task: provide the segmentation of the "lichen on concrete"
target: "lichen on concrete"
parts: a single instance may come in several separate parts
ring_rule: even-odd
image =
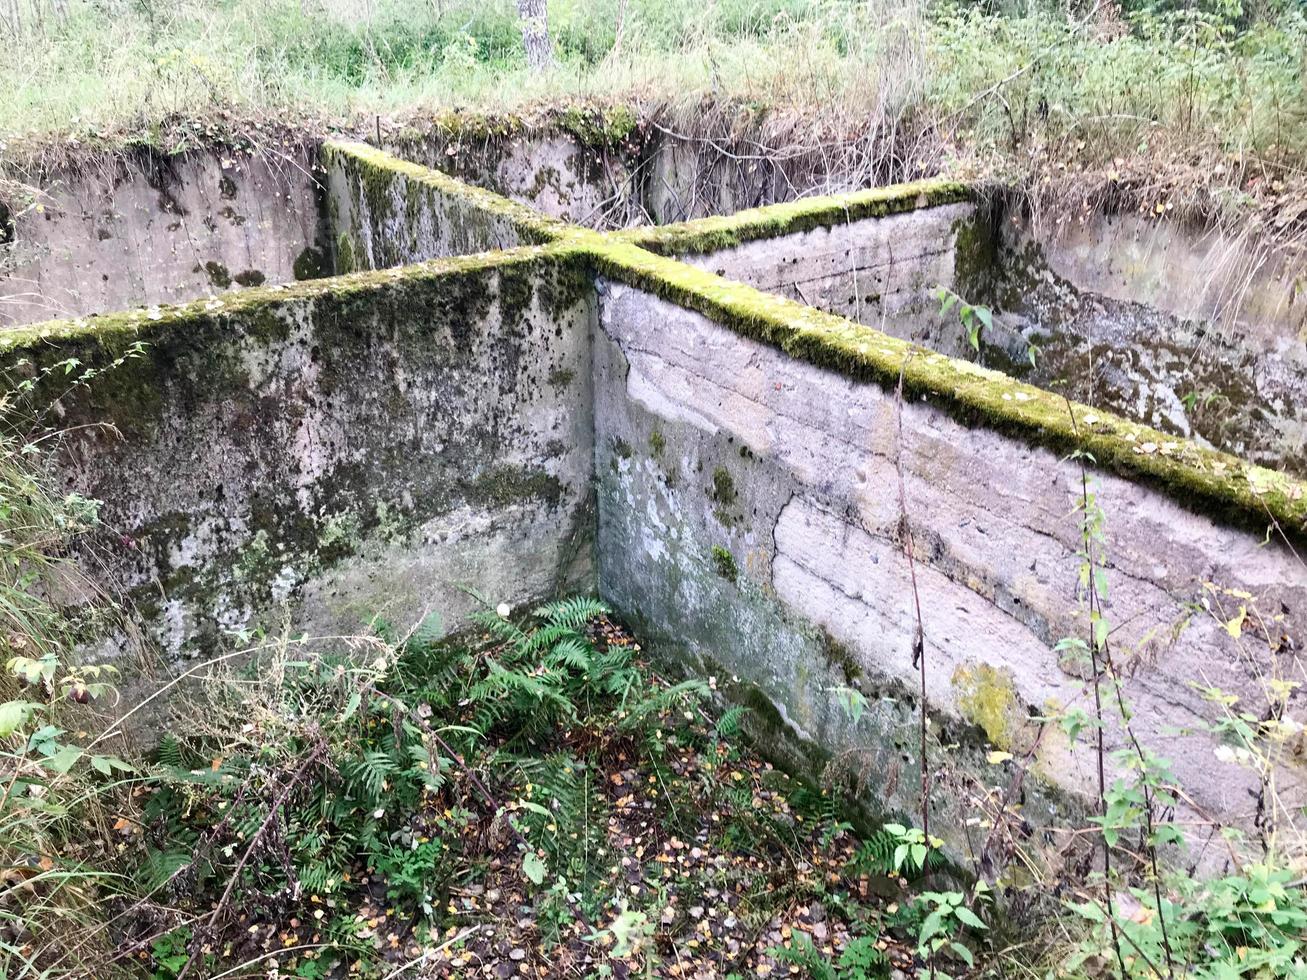
[[[103,500],[106,520],[123,535],[110,549],[119,572],[173,654],[207,650],[226,630],[250,626],[292,603],[306,624],[349,628],[364,595],[399,618],[434,600],[455,621],[471,601],[458,587],[466,583],[520,602],[586,581],[590,563],[576,522],[590,507],[588,316],[583,262],[567,253],[529,249],[243,291],[220,300],[30,327],[0,335],[0,358],[9,377],[33,380],[32,404],[59,399],[67,460],[84,492]],[[71,360],[95,375],[72,388],[58,367]]]

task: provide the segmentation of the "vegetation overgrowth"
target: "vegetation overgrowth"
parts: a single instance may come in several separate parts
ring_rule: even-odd
[[[60,490],[46,467],[57,434],[13,413],[21,388],[0,409],[0,646],[0,976],[31,978],[400,975],[799,975],[852,980],[891,973],[1248,978],[1307,977],[1307,825],[1283,773],[1302,762],[1296,648],[1255,596],[1207,584],[1192,613],[1214,620],[1259,670],[1256,696],[1241,702],[1215,686],[1205,690],[1220,761],[1241,766],[1251,803],[1243,825],[1181,826],[1182,793],[1165,759],[1136,735],[1127,689],[1133,654],[1116,646],[1108,589],[1110,515],[1101,510],[1085,450],[1077,522],[1083,632],[1058,641],[1056,654],[1086,680],[1086,706],[1052,705],[1031,725],[1089,745],[1100,765],[1088,819],[1033,832],[1012,792],[1030,773],[1037,745],[994,747],[987,760],[1003,780],[956,774],[976,801],[969,866],[951,866],[931,828],[931,793],[954,748],[926,712],[931,610],[916,603],[921,813],[859,832],[845,820],[834,771],[823,791],[783,777],[756,759],[740,735],[745,712],[716,703],[712,677],[672,685],[657,676],[630,635],[592,598],[560,599],[533,610],[488,609],[472,632],[446,639],[433,619],[404,632],[375,621],[360,636],[310,639],[291,633],[234,636],[231,649],[146,693],[119,688],[117,661],[97,656],[103,636],[130,650],[137,630],[124,603],[87,572],[103,534],[96,502]],[[1305,164],[1307,21],[1301,3],[1206,0],[1075,3],[880,4],[833,0],[557,0],[549,6],[554,66],[528,70],[515,6],[507,2],[306,0],[265,4],[103,0],[3,6],[0,129],[14,146],[144,141],[167,152],[231,136],[277,143],[287,132],[408,121],[432,109],[514,110],[538,102],[600,98],[660,106],[655,125],[678,128],[713,95],[719,115],[695,124],[733,127],[743,110],[796,120],[764,154],[803,152],[829,138],[864,147],[848,159],[868,179],[932,172],[1078,185],[1164,213],[1176,188],[1193,190],[1187,206],[1274,208],[1278,230],[1298,228]],[[151,750],[134,749],[122,717],[171,703]],[[857,727],[867,696],[850,686],[833,691]],[[45,368],[76,387],[93,379],[77,362]],[[975,343],[989,316],[968,305],[962,319]],[[913,562],[912,524],[899,475],[905,554]],[[1199,854],[1184,848],[1196,831],[1208,834]]]
[[[750,134],[756,154],[780,158],[842,142],[856,147],[844,166],[855,185],[936,173],[1052,184],[1085,171],[1079,185],[1102,197],[1133,189],[1143,206],[1215,208],[1293,195],[1307,163],[1307,10],[1299,0],[973,0],[716,0],[550,0],[547,11],[554,61],[544,72],[528,68],[514,0],[295,0],[203,2],[199,0],[35,0],[2,8],[5,58],[0,59],[0,153],[51,155],[140,140],[170,152],[236,134],[272,151],[291,133],[321,133],[334,126],[370,133],[379,125],[395,131],[424,114],[462,109],[500,113],[588,100],[632,103],[666,128],[716,140],[740,133],[743,121],[765,113],[772,122]]]

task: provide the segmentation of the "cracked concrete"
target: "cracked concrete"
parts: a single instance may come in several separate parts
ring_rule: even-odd
[[[843,729],[812,626],[845,646],[874,685],[909,692],[914,688],[912,587],[900,536],[897,459],[901,458],[927,641],[929,696],[934,711],[968,724],[956,677],[984,664],[1010,678],[1019,713],[1011,722],[1019,742],[1031,715],[1089,704],[1085,674],[1053,650],[1058,640],[1088,630],[1079,590],[1079,466],[993,432],[964,427],[933,408],[909,401],[900,411],[892,392],[832,375],[637,289],[607,283],[602,289],[597,367],[600,589],[657,635],[762,687],[802,729],[829,747],[855,737]],[[1168,758],[1192,799],[1186,817],[1251,818],[1253,784],[1245,769],[1216,761],[1214,736],[1190,729],[1216,723],[1221,715],[1197,690],[1215,685],[1251,704],[1264,703],[1263,682],[1273,659],[1286,679],[1307,681],[1300,659],[1235,642],[1203,602],[1213,600],[1204,582],[1253,594],[1261,609],[1283,613],[1276,628],[1296,638],[1307,624],[1307,575],[1288,549],[1221,526],[1129,481],[1098,473],[1092,486],[1108,518],[1108,618],[1140,737]],[[1039,742],[1038,769],[1062,789],[1083,795],[1095,786],[1095,756],[1051,731]],[[714,545],[728,549],[740,564],[738,583],[715,574],[707,556]],[[719,467],[729,472],[736,497],[725,509],[714,498],[712,475]],[[1287,798],[1303,798],[1303,771],[1290,765],[1283,776]],[[636,448],[630,459],[608,458],[615,443]],[[647,446],[654,430],[661,449],[655,456]],[[1113,728],[1109,743],[1119,747],[1123,733]],[[786,661],[805,656],[805,671]]]
[[[899,403],[893,383],[864,381],[806,360],[819,334],[852,348],[894,343],[851,323],[826,322],[771,298],[720,280],[584,230],[553,224],[542,237],[557,244],[354,275],[172,311],[39,328],[3,348],[11,369],[72,354],[100,367],[124,337],[146,341],[146,353],[94,388],[60,402],[64,424],[119,422],[121,440],[89,428],[64,447],[67,485],[104,500],[107,520],[125,533],[117,571],[151,598],[146,611],[170,649],[192,652],[289,605],[310,624],[350,626],[381,609],[405,623],[434,606],[455,626],[473,605],[461,587],[523,603],[561,589],[594,587],[648,637],[654,650],[752,707],[756,735],[784,762],[854,778],[875,810],[912,813],[920,778],[913,577],[924,620],[929,715],[935,739],[951,748],[933,761],[933,814],[957,848],[978,796],[1009,775],[987,761],[992,747],[1033,755],[1040,776],[1022,784],[1022,814],[1035,825],[1065,824],[1095,786],[1094,756],[1038,717],[1087,705],[1089,670],[1057,644],[1088,632],[1080,574],[1081,464],[1044,448],[1048,416],[964,414],[952,384],[1010,384],[971,365],[924,400]],[[1307,683],[1299,651],[1307,634],[1307,574],[1291,543],[1206,514],[1166,482],[1146,483],[1090,468],[1090,489],[1106,516],[1105,601],[1113,652],[1143,741],[1170,759],[1187,795],[1181,818],[1248,824],[1255,801],[1246,771],[1219,758],[1209,728],[1221,715],[1199,689],[1215,686],[1261,706],[1268,677]],[[960,353],[965,343],[930,291],[955,280],[973,205],[949,204],[739,245],[690,260],[702,268],[836,309],[903,337]],[[386,186],[387,161],[367,150],[371,174],[334,170],[335,219],[361,266],[382,266],[528,240],[542,227],[522,208],[402,165],[405,181]],[[1280,792],[1288,804],[1305,802],[1303,745],[1285,745]],[[839,705],[849,685],[870,699],[857,723]],[[1276,481],[1222,456],[1221,473]],[[1252,612],[1239,638],[1225,625],[1241,605]],[[1296,689],[1291,709],[1300,718],[1307,692]],[[904,532],[911,531],[916,567],[906,560]],[[1302,485],[1284,482],[1287,508]],[[733,315],[763,323],[732,330]]]

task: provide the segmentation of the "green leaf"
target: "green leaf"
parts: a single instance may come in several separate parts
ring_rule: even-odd
[[[1096,923],[1104,923],[1106,920],[1101,908],[1094,904],[1089,902],[1083,903],[1067,903],[1067,906],[1083,918]]]
[[[914,864],[919,868],[924,867],[925,862],[928,850],[925,844],[913,844],[911,847],[911,857]]]
[[[83,754],[83,750],[79,747],[74,745],[60,745],[56,751],[48,759],[46,765],[55,772],[66,773],[76,764]]]
[[[973,928],[983,930],[987,928],[984,922],[969,909],[965,906],[959,906],[954,913],[957,919],[967,925]]]
[[[523,861],[523,873],[532,883],[538,886],[543,882],[546,872],[546,866],[543,859],[533,851],[525,855]]]
[[[350,695],[341,717],[341,721],[347,721],[354,715],[361,703],[361,692],[356,689]]]
[[[6,737],[12,734],[28,721],[32,711],[39,706],[31,702],[21,701],[8,701],[0,705],[0,737]]]
[[[970,967],[974,967],[974,959],[972,953],[965,945],[953,941],[950,945],[950,949]]]
[[[944,910],[936,909],[927,916],[922,925],[918,937],[919,945],[925,945],[933,937],[941,932],[944,926]]]

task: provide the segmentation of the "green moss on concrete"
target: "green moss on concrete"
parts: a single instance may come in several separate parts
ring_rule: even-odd
[[[310,245],[300,252],[293,263],[293,274],[296,281],[320,278],[328,273],[328,265],[327,258],[321,250]]]
[[[566,228],[563,224],[523,205],[435,170],[401,159],[367,144],[350,142],[329,141],[322,146],[323,163],[328,168],[339,167],[358,176],[375,221],[389,216],[392,211],[392,196],[400,180],[408,182],[399,192],[411,203],[418,199],[414,196],[425,190],[449,198],[471,211],[503,222],[515,231],[524,244],[544,244],[554,240]]]
[[[353,238],[349,233],[342,231],[336,236],[335,263],[335,272],[342,275],[359,271],[360,267]]]
[[[1031,445],[1044,446],[1060,454],[1084,451],[1095,466],[1159,488],[1185,506],[1261,530],[1273,523],[1292,538],[1307,539],[1307,483],[1081,404],[983,367],[937,353],[862,325],[652,253],[631,244],[592,234],[571,236],[576,246],[588,252],[600,273],[704,315],[742,335],[767,344],[820,367],[893,390],[902,376],[905,397],[932,404],[967,425],[988,427]]]
[[[616,147],[626,140],[637,128],[638,120],[634,111],[626,105],[608,106],[586,106],[574,105],[566,108],[557,118],[557,124],[560,129],[573,135],[584,146],[600,149]]]
[[[738,566],[731,552],[725,548],[714,544],[711,549],[711,556],[714,568],[721,577],[734,584],[738,579]]]
[[[227,289],[232,284],[232,278],[226,266],[216,261],[204,262],[204,271],[211,285],[218,289]]]
[[[547,377],[547,382],[552,386],[559,389],[565,389],[572,383],[575,378],[575,373],[572,369],[555,367],[551,369]]]
[[[822,626],[819,630],[819,638],[823,654],[827,663],[840,671],[844,678],[846,684],[853,685],[863,677],[863,669],[852,652],[846,645],[839,641],[826,629]]]
[[[713,486],[709,497],[720,506],[728,507],[734,504],[738,497],[738,492],[729,471],[722,467],[717,467],[713,474]]]
[[[467,500],[476,504],[495,507],[503,507],[518,503],[538,500],[543,501],[551,507],[557,507],[563,496],[563,486],[557,478],[541,469],[509,466],[499,466],[482,473],[463,484],[462,490]]]
[[[998,247],[999,239],[993,216],[987,208],[981,207],[973,214],[954,223],[954,280],[950,287],[973,303],[989,294],[994,270],[999,268]]]
[[[499,278],[498,298],[501,314],[506,317],[517,318],[530,310],[535,292],[535,270],[527,267],[519,267],[502,268]]]
[[[966,185],[949,181],[931,180],[884,187],[846,194],[802,199],[739,212],[726,216],[714,216],[678,224],[620,232],[616,237],[663,255],[707,254],[756,240],[773,238],[930,207],[970,200],[973,192]]]
[[[994,668],[988,664],[960,665],[953,673],[951,680],[957,693],[959,708],[966,719],[981,728],[992,745],[1003,750],[1013,749],[1016,728],[1019,723],[1019,705],[1014,682],[1009,672]]]

